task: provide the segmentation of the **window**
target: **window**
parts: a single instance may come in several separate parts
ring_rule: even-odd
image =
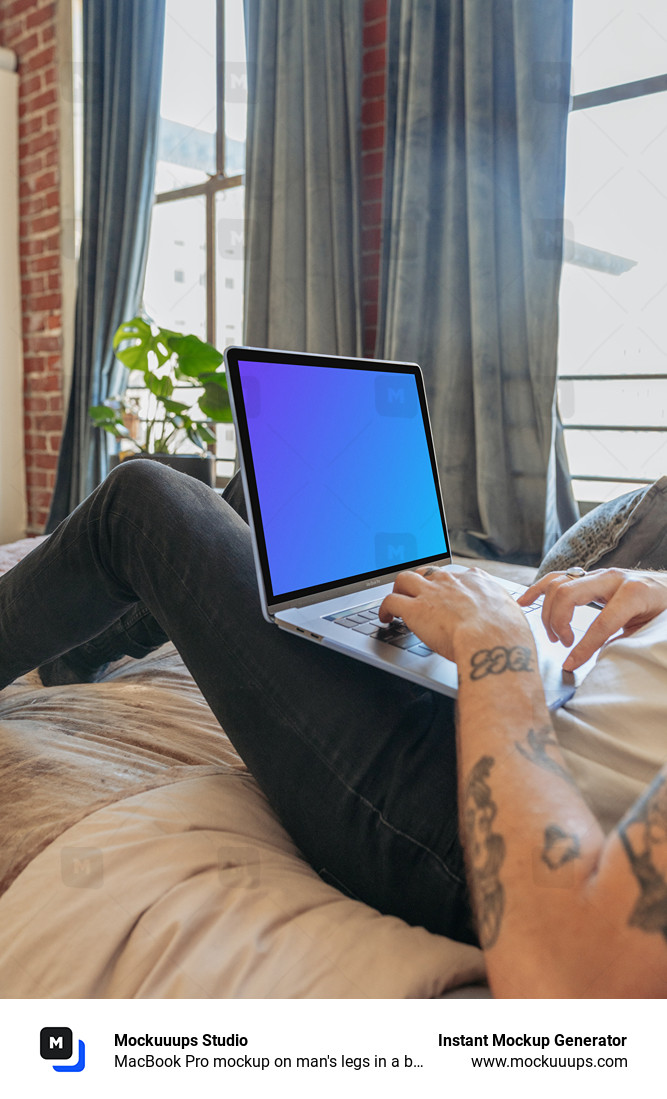
[[[571,110],[568,135],[563,268],[560,303],[559,400],[574,491],[583,508],[648,483],[667,471],[667,182],[663,168],[667,160],[667,8],[662,0],[574,0]]]
[[[243,0],[167,0],[158,156],[153,214],[144,292],[144,311],[159,325],[195,334],[222,349],[228,344],[242,342],[244,187],[247,93]],[[221,477],[231,473],[234,452],[227,425],[218,427],[217,457],[231,459],[218,465]],[[143,394],[139,388],[135,392],[141,406]]]

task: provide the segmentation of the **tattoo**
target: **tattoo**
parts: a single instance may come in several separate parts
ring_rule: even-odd
[[[471,667],[470,680],[478,680],[490,675],[499,675],[509,670],[515,672],[522,671],[533,672],[532,651],[528,647],[518,646],[508,648],[501,646],[497,646],[492,649],[482,649],[473,654],[471,658]]]
[[[578,837],[574,834],[568,833],[553,823],[545,828],[545,842],[541,858],[551,870],[556,870],[572,860],[580,857],[580,846]]]
[[[667,884],[666,880],[667,854],[667,782],[664,775],[659,775],[638,803],[618,826],[619,836],[628,857],[632,871],[639,885],[640,896],[629,918],[629,925],[639,928],[649,933],[658,931],[667,941]]]
[[[515,745],[522,756],[534,764],[566,781],[576,789],[576,783],[564,764],[548,755],[548,749],[553,748],[559,750],[558,742],[550,725],[546,725],[537,731],[530,729],[526,737],[526,746],[516,741]]]
[[[505,858],[505,841],[501,835],[492,831],[494,821],[497,811],[487,779],[495,761],[490,756],[483,756],[472,768],[465,793],[463,814],[466,839],[466,852],[471,890],[476,909],[480,944],[484,950],[491,948],[498,939],[505,903],[505,890],[497,876]]]

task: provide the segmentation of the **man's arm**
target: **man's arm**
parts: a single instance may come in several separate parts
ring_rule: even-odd
[[[532,638],[521,612],[496,584],[474,571],[460,578],[442,572],[426,577],[406,573],[384,605],[384,615],[398,614],[430,645],[459,666],[458,753],[462,831],[470,887],[492,990],[501,997],[663,997],[667,992],[667,772],[662,772],[613,833],[605,837],[572,780],[555,739],[543,695]],[[667,586],[647,596],[644,590],[620,591],[628,575],[604,578],[608,613],[595,637],[628,623],[633,629],[667,606]],[[562,577],[547,581],[550,627],[558,637],[566,634],[564,607],[573,594]]]

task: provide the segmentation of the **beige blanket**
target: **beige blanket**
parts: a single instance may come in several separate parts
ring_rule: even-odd
[[[141,662],[122,661],[98,684],[43,688],[35,672],[0,692],[0,876],[0,997],[426,997],[484,977],[480,952],[379,913],[338,893],[318,877],[296,850],[239,759],[171,644]]]

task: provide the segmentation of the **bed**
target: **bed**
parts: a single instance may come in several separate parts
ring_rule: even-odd
[[[300,855],[216,721],[172,645],[167,645],[139,663],[128,659],[111,666],[101,683],[44,688],[34,671],[0,693],[0,824],[4,841],[0,857],[0,994],[6,998],[293,998],[378,998],[437,997],[462,987],[483,985],[484,969],[480,951],[387,916],[345,896],[321,880]],[[35,543],[30,540],[0,548],[0,573],[15,563]]]

